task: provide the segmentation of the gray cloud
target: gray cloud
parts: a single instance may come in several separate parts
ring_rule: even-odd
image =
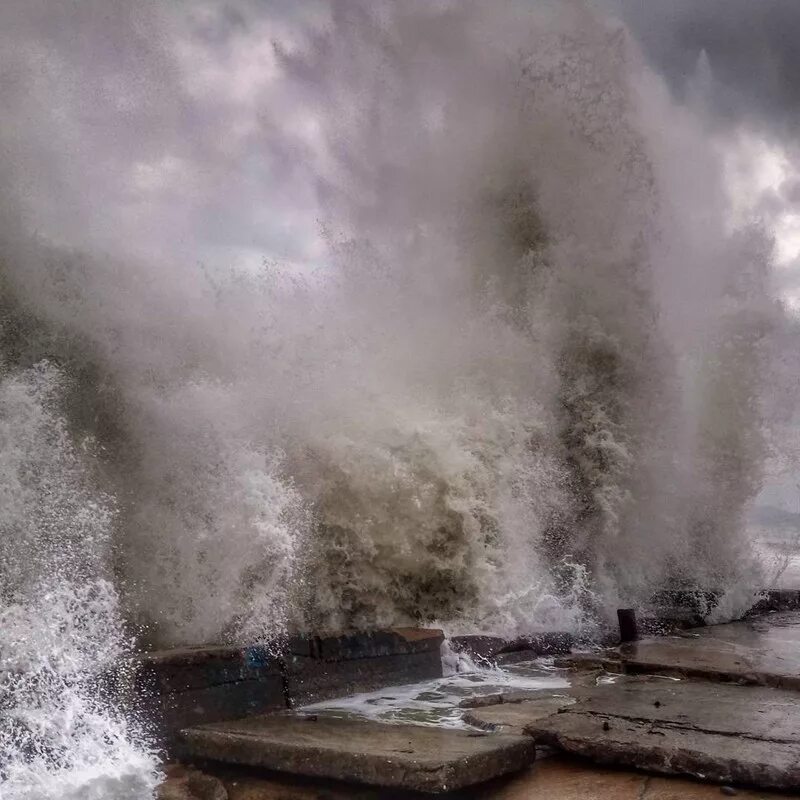
[[[40,0],[8,0],[0,5],[0,101],[4,114],[0,148],[6,204],[13,191],[29,226],[67,244],[119,247],[148,254],[226,258],[237,250],[303,261],[316,234],[316,199],[311,175],[312,145],[297,134],[297,114],[302,98],[265,79],[272,41],[291,42],[308,23],[327,18],[332,4],[322,1],[292,3],[287,0],[199,0],[169,4],[152,1],[90,0],[68,6]],[[800,0],[597,0],[619,13],[679,98],[686,93],[701,52],[707,52],[714,80],[709,98],[721,126],[741,121],[766,126],[789,145],[800,115]],[[796,189],[773,201],[773,206],[795,202]],[[235,86],[234,75],[241,75],[247,86]]]
[[[677,95],[685,95],[701,53],[706,52],[715,81],[712,105],[722,122],[745,122],[765,125],[778,135],[791,135],[800,121],[800,6],[797,0],[609,0],[636,36],[653,65],[662,72]]]
[[[303,261],[315,236],[314,196],[305,174],[310,156],[296,136],[287,135],[293,104],[273,81],[272,42],[287,39],[317,7],[309,4],[302,13],[280,3],[214,2],[163,4],[148,0],[134,4],[121,0],[92,0],[67,6],[35,0],[9,0],[0,7],[0,102],[4,117],[0,143],[5,205],[15,204],[23,224],[58,243],[156,257],[200,258],[224,262],[242,253]]]

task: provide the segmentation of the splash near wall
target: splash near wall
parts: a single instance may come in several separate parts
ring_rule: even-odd
[[[136,727],[64,682],[134,646],[276,639],[286,632],[437,622],[449,630],[509,634],[566,628],[591,634],[621,606],[646,606],[656,589],[724,593],[723,614],[747,606],[762,579],[743,532],[744,509],[759,487],[766,423],[758,390],[769,374],[768,343],[780,310],[770,294],[768,246],[757,227],[731,232],[719,161],[698,114],[676,104],[643,63],[623,27],[575,3],[522,10],[517,4],[335,3],[289,47],[276,43],[273,80],[307,124],[265,124],[261,146],[297,165],[290,175],[317,198],[325,248],[311,264],[203,268],[168,251],[135,257],[121,240],[118,250],[46,230],[51,207],[37,206],[18,165],[26,162],[23,116],[3,135],[5,197],[0,235],[2,289],[0,415],[3,491],[0,648],[3,674],[32,673],[37,686],[12,678],[16,728],[0,737],[6,779],[22,781],[23,752],[69,712],[81,729],[36,761],[43,796],[65,775],[151,775],[153,759]],[[121,29],[134,24],[147,54],[175,28],[175,19],[146,4],[137,13],[114,7]],[[52,57],[36,80],[83,79],[80,62]],[[162,64],[164,80],[188,80],[166,48],[134,65]],[[86,202],[87,222],[108,211]],[[82,188],[64,178],[65,200]],[[48,109],[38,109],[40,123],[53,126]],[[113,731],[100,745],[95,728]]]
[[[53,366],[41,363],[0,380],[0,470],[3,498],[1,560],[3,567],[0,601],[0,690],[4,715],[0,729],[0,796],[13,800],[139,798],[151,795],[157,778],[153,753],[148,750],[143,732],[132,719],[127,719],[93,686],[92,677],[114,667],[131,646],[125,634],[109,560],[115,508],[112,498],[91,488],[91,469],[74,443],[57,408],[59,394],[67,388],[64,376]]]

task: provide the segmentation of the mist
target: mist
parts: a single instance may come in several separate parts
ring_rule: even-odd
[[[71,592],[92,585],[105,587],[92,618],[75,624],[81,642],[110,637],[116,655],[136,647],[258,641],[277,646],[285,633],[436,623],[447,630],[515,635],[553,629],[597,637],[620,606],[648,607],[659,589],[719,597],[708,619],[732,618],[751,605],[767,574],[746,532],[746,514],[793,413],[783,352],[795,339],[775,271],[771,231],[755,215],[739,213],[726,173],[727,136],[700,95],[682,98],[652,66],[623,22],[579,3],[332,3],[293,9],[250,5],[86,3],[68,11],[14,2],[4,8],[0,99],[10,112],[0,134],[0,311],[0,401],[5,462],[2,553],[0,597],[7,614],[30,609],[48,572],[63,569]],[[33,516],[53,480],[73,490],[44,527]],[[139,740],[119,722],[122,743]],[[79,757],[57,768],[81,772]],[[40,702],[58,707],[58,691]]]

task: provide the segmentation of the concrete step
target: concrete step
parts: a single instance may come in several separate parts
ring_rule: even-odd
[[[561,655],[569,653],[574,643],[574,638],[569,632],[548,632],[509,639],[503,637],[490,635],[465,635],[452,637],[449,642],[454,652],[462,652],[481,662],[495,663],[499,661],[508,660],[508,656],[518,655],[527,660],[543,656]]]
[[[291,640],[283,658],[286,677],[287,704],[291,707],[309,704],[362,692],[373,691],[387,686],[409,684],[442,676],[441,647],[445,637],[439,629],[394,628],[386,630],[336,636],[295,638]]]
[[[160,746],[170,755],[181,754],[176,735],[180,728],[243,717],[397,685],[409,684],[442,676],[441,645],[444,640],[442,631],[434,629],[395,628],[377,631],[344,633],[338,636],[314,637],[293,637],[277,654],[257,645],[247,647],[217,646],[188,647],[142,653],[123,663],[112,680],[123,706],[138,709],[157,734]]]
[[[243,648],[224,646],[207,646],[155,651],[140,654],[122,666],[120,673],[123,678],[119,690],[124,707],[138,709],[156,735],[159,745],[169,754],[175,753],[176,736],[179,730],[190,725],[263,713],[287,708],[283,663],[259,647]]]
[[[744,621],[692,629],[681,636],[650,639],[620,646],[618,654],[626,672],[653,673],[663,672],[713,680],[730,681],[798,690],[800,686],[800,611],[785,611],[752,618]]]
[[[509,728],[522,730],[535,738],[538,744],[546,745],[605,764],[630,767],[661,773],[685,775],[726,784],[750,785],[768,789],[797,790],[800,786],[800,722],[796,693],[780,689],[644,676],[619,683],[602,685],[578,697],[549,716],[542,716],[541,704],[530,703],[530,719],[525,721],[526,702],[498,709],[487,715],[488,708],[475,711],[476,716],[487,716],[487,722],[503,724],[504,714]]]
[[[383,724],[379,722],[286,714],[274,714],[192,727],[182,732],[186,751],[190,757],[308,776],[432,793],[451,791],[486,781],[494,777],[519,770],[533,763],[535,756],[535,742],[530,736],[442,729],[431,727]]]

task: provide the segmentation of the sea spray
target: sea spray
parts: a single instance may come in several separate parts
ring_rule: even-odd
[[[43,363],[0,376],[0,484],[3,496],[0,524],[0,711],[0,796],[6,800],[108,800],[138,800],[151,796],[157,779],[155,754],[148,743],[146,728],[96,688],[103,672],[116,666],[132,645],[119,612],[118,597],[109,563],[114,510],[113,499],[94,490],[84,455],[72,443],[58,406],[67,379],[51,364]]]
[[[744,230],[729,244],[719,159],[703,141],[702,122],[687,120],[648,73],[624,30],[577,4],[522,14],[510,3],[501,14],[469,5],[368,7],[334,3],[331,32],[319,35],[310,50],[284,56],[285,69],[321,119],[320,182],[335,241],[348,318],[363,372],[356,378],[375,405],[369,418],[390,430],[409,408],[425,420],[424,397],[435,404],[438,423],[418,426],[413,444],[394,443],[385,467],[359,473],[378,432],[348,442],[346,464],[338,456],[336,493],[317,500],[319,562],[337,623],[364,623],[405,615],[497,625],[496,608],[523,627],[541,624],[535,598],[561,601],[561,624],[609,619],[618,604],[646,605],[655,587],[700,591],[718,582],[711,564],[729,564],[746,599],[761,579],[735,520],[755,484],[726,495],[726,520],[715,519],[712,550],[696,560],[704,536],[692,517],[693,495],[736,483],[737,462],[756,480],[760,451],[759,367],[765,361],[758,335],[740,337],[742,366],[716,413],[740,431],[729,440],[736,459],[717,458],[699,432],[714,379],[685,361],[723,333],[728,287],[750,272],[768,269],[769,256],[758,229]],[[442,445],[424,439],[445,429],[450,420],[449,452],[477,455],[485,476],[461,459],[463,495],[445,518],[434,504],[456,500],[457,476],[449,477],[408,526],[399,507],[384,519],[374,511],[401,494],[379,489],[383,474],[395,488],[398,474],[417,474],[421,457],[435,474]],[[685,187],[663,180],[696,147],[708,160],[701,235]],[[766,285],[752,280],[740,294],[735,315],[777,316]],[[493,446],[510,433],[522,444],[508,454],[508,472],[487,460]],[[655,128],[672,112],[681,115],[676,143]],[[465,429],[460,409],[473,405],[484,429]],[[411,574],[403,565],[405,552],[427,554]],[[749,243],[742,258],[731,258],[736,241]],[[495,428],[491,423],[500,408],[514,410]],[[360,576],[375,584],[359,598]],[[387,596],[392,604],[381,613],[374,599]],[[698,295],[687,305],[676,286]],[[752,414],[737,415],[736,405],[751,406]],[[351,500],[370,497],[366,511]]]
[[[120,501],[114,564],[124,615],[161,644],[268,638],[291,628],[329,629],[433,621],[512,634],[553,626],[588,627],[612,618],[618,604],[645,605],[656,588],[718,591],[721,580],[751,590],[761,580],[744,554],[740,511],[758,481],[761,366],[766,356],[756,329],[736,339],[739,356],[717,370],[715,351],[750,313],[775,315],[766,282],[745,282],[732,304],[729,287],[756,265],[768,269],[767,252],[754,245],[745,259],[730,258],[739,242],[764,240],[756,229],[730,237],[721,160],[706,136],[701,116],[677,105],[642,62],[623,28],[580,5],[377,4],[339,3],[277,51],[272,74],[295,114],[259,130],[269,156],[297,158],[294,180],[317,191],[322,246],[313,265],[253,263],[223,269],[200,266],[168,249],[157,258],[92,249],[67,250],[10,224],[3,228],[4,267],[10,292],[47,328],[78,343],[82,404],[99,411],[82,424],[97,428],[101,473]],[[722,454],[707,420],[722,430],[742,429]],[[139,24],[175,31],[149,6]],[[186,77],[188,106],[198,101],[199,85]],[[724,508],[704,502],[728,486]]]
[[[759,227],[732,221],[722,158],[701,109],[678,105],[643,62],[623,27],[580,3],[333,2],[281,28],[252,11],[107,3],[90,23],[91,3],[48,27],[27,16],[29,4],[11,0],[11,25],[0,27],[6,123],[0,131],[0,360],[1,613],[3,798],[149,798],[157,776],[145,729],[106,698],[91,677],[134,647],[278,641],[288,631],[438,623],[455,632],[515,635],[564,628],[590,637],[624,605],[644,608],[659,589],[722,596],[717,617],[740,614],[763,580],[744,531],[744,510],[760,484],[762,461],[793,414],[764,402],[777,360],[796,345],[770,283],[769,240]],[[278,236],[297,259],[252,258],[272,234]],[[249,243],[245,261],[221,265],[233,239]],[[243,205],[258,207],[258,225],[236,218]],[[15,25],[36,44],[19,46]]]

